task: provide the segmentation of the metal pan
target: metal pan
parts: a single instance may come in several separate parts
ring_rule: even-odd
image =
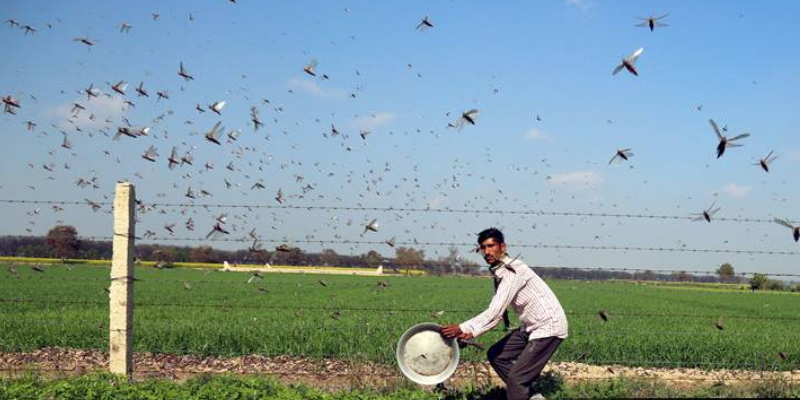
[[[434,323],[422,323],[411,327],[402,335],[397,345],[396,358],[401,372],[411,381],[424,385],[436,385],[448,379],[456,370],[460,355],[459,347],[455,339],[446,339],[440,335],[442,327]]]

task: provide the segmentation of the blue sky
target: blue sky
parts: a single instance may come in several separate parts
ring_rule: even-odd
[[[201,2],[44,1],[3,3],[1,16],[37,28],[35,35],[7,25],[0,29],[3,57],[0,94],[20,99],[23,108],[0,117],[5,146],[0,147],[0,198],[12,199],[110,200],[115,182],[130,179],[144,202],[191,202],[183,196],[188,187],[210,191],[213,197],[194,200],[195,204],[275,204],[275,193],[282,188],[290,205],[393,207],[435,207],[687,215],[700,212],[716,200],[720,217],[799,219],[796,170],[800,165],[800,144],[795,116],[800,105],[800,60],[793,17],[800,11],[798,2],[557,0],[514,2],[275,2],[214,0]],[[513,243],[741,249],[798,252],[789,230],[774,224],[468,214],[229,209],[231,237],[242,237],[254,227],[266,239],[290,241],[303,239],[400,240],[473,242],[476,232],[487,226],[503,226],[513,250]],[[535,265],[712,270],[728,260],[740,271],[791,272],[798,256],[525,249],[522,258]],[[86,206],[69,206],[57,214],[47,207],[0,204],[1,234],[42,234],[59,220],[76,226],[81,235],[109,235],[111,218]],[[176,237],[203,237],[219,211],[194,207],[140,215],[139,235],[150,229],[163,238],[166,224],[176,223]],[[717,160],[709,118],[729,127],[728,136],[750,131],[751,136]],[[215,146],[201,136],[217,122],[243,132],[237,142]],[[110,139],[123,118],[152,130],[149,137]],[[645,49],[637,64],[640,76],[610,73],[620,60],[641,46]],[[173,145],[194,155],[196,165],[168,170],[166,160]],[[87,99],[81,91],[92,83],[105,94],[117,80],[130,82],[126,94]],[[461,112],[478,108],[477,125],[458,130],[446,128]],[[338,252],[360,254],[374,248],[386,256],[393,254],[387,245],[333,245]],[[668,26],[651,31],[633,26],[639,17],[664,14]],[[779,155],[768,174],[752,164],[772,150]],[[248,110],[256,105],[267,128],[253,133]],[[632,148],[631,163],[607,164],[618,148]],[[221,116],[193,110],[217,101],[227,101]],[[307,76],[302,69],[313,58],[328,81]],[[74,181],[91,176],[96,173],[101,188],[78,188]],[[360,236],[365,222],[377,217],[380,231]],[[196,79],[185,83],[176,73],[181,61]],[[140,157],[151,144],[159,150],[156,164]],[[435,27],[420,32],[413,29],[426,14]],[[70,109],[76,100],[88,109],[73,119]],[[142,81],[151,97],[137,97],[133,89]],[[66,132],[74,148],[63,150],[60,129]],[[183,222],[192,216],[198,232],[186,232]],[[431,257],[444,255],[446,248],[425,247]],[[85,36],[97,42],[90,48],[72,39]],[[168,91],[169,99],[156,101],[155,91]],[[132,25],[129,33],[118,32],[122,22]],[[202,171],[206,161],[214,161],[214,170]],[[331,123],[344,135],[331,137]],[[357,134],[370,129],[366,144]],[[256,181],[266,189],[250,190]],[[227,190],[224,180],[239,186]],[[28,132],[26,121],[38,123]],[[42,168],[53,162],[53,173]],[[126,98],[136,107],[122,106]],[[319,245],[302,246],[316,252]]]

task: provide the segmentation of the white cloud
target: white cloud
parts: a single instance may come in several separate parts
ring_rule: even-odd
[[[523,138],[533,141],[551,141],[551,137],[545,133],[536,128],[533,128],[524,133]]]
[[[348,124],[352,127],[361,130],[366,130],[371,131],[379,127],[390,123],[394,121],[396,117],[395,114],[388,112],[379,112],[381,113],[372,114],[368,116],[359,117],[352,120]]]
[[[327,89],[322,87],[316,82],[310,79],[298,78],[292,78],[287,83],[287,88],[295,90],[299,90],[313,96],[323,98],[344,98],[344,92],[339,89]]]
[[[752,186],[742,186],[731,183],[722,188],[723,192],[733,197],[741,198],[746,196],[752,189]]]
[[[561,173],[553,175],[548,182],[549,184],[554,185],[565,186],[576,189],[586,189],[598,187],[604,182],[604,178],[596,172],[592,171],[575,171],[573,172]]]
[[[124,114],[127,107],[124,102],[126,100],[120,95],[109,96],[102,94],[87,101],[84,97],[78,98],[69,104],[64,104],[45,110],[44,114],[46,118],[51,119],[62,129],[67,129],[74,127],[84,129],[89,128],[96,129],[103,128],[111,124],[117,123]],[[84,110],[74,110],[74,104],[79,104],[85,108]]]

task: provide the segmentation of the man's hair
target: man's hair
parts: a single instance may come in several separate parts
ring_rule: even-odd
[[[478,234],[478,238],[477,242],[479,244],[492,237],[498,244],[504,244],[504,237],[503,233],[499,230],[495,228],[489,228],[482,231]]]

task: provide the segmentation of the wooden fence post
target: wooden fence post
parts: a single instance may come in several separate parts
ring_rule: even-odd
[[[110,372],[123,375],[130,380],[133,372],[132,347],[133,334],[134,286],[135,202],[135,188],[130,182],[117,183],[114,202],[113,247],[113,252],[111,272],[109,330],[109,362]]]

